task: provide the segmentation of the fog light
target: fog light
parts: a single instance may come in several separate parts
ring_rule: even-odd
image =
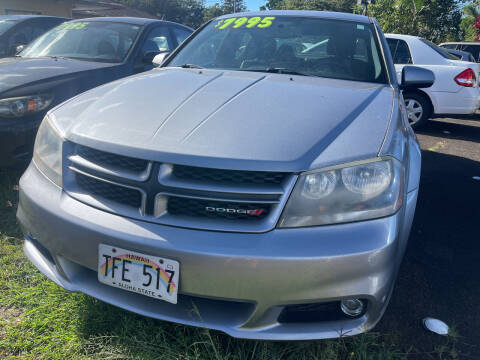
[[[362,300],[356,299],[347,299],[341,301],[341,309],[343,313],[349,316],[353,317],[358,316],[363,313],[365,306]]]

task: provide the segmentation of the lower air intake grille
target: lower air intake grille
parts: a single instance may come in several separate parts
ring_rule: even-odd
[[[106,182],[78,173],[76,175],[76,183],[81,190],[87,194],[100,197],[107,200],[115,202],[119,204],[136,208],[140,208],[142,200],[140,191]]]
[[[247,204],[231,203],[220,201],[215,201],[194,199],[179,197],[169,197],[167,209],[168,213],[172,215],[180,215],[196,217],[201,217],[220,218],[231,219],[258,220],[267,216],[270,210],[270,204]]]
[[[237,184],[281,184],[287,175],[287,173],[275,172],[244,171],[204,168],[179,165],[175,165],[173,169],[173,175],[180,179],[205,181],[214,183]]]

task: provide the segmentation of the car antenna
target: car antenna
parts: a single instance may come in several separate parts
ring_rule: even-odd
[[[357,5],[362,6],[360,5],[364,5],[364,11],[363,15],[369,17],[368,10],[368,5],[375,4],[375,0],[357,0]]]

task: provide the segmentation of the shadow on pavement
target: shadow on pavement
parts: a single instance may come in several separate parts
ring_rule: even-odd
[[[420,129],[415,131],[418,135],[419,134],[444,138],[468,141],[480,143],[480,120],[478,126],[474,126],[466,124],[455,122],[455,123],[444,121],[440,121],[430,120]],[[443,118],[438,120],[444,120]]]
[[[480,175],[480,162],[460,157],[423,150],[423,164],[420,190],[414,222],[407,250],[390,304],[377,329],[392,334],[399,334],[401,344],[411,344],[417,349],[429,351],[443,340],[440,336],[427,332],[422,328],[421,321],[424,317],[431,316],[442,320],[454,327],[460,336],[457,344],[462,354],[468,354],[473,358],[480,358],[480,218],[480,182],[471,178],[475,175]]]

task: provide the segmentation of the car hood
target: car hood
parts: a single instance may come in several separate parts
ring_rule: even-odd
[[[82,61],[62,58],[28,58],[17,57],[13,58],[8,58],[0,59],[0,94],[21,87],[45,80],[60,77],[64,75],[108,67],[114,66],[117,64]]]
[[[163,162],[235,169],[300,171],[332,164],[377,156],[391,117],[393,89],[385,85],[321,78],[250,72],[164,68],[114,82],[87,92],[53,110],[49,116],[57,129],[69,140],[106,151]]]

